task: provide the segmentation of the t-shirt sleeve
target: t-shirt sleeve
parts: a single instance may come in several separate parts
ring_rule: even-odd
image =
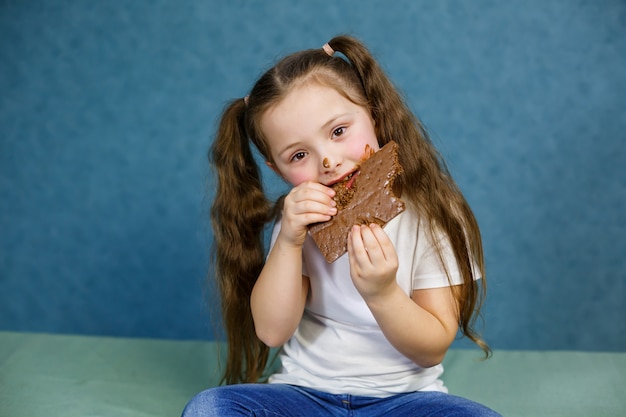
[[[448,237],[443,233],[436,233],[435,237],[438,241],[441,248],[441,258],[438,254],[429,229],[424,222],[420,222],[418,234],[418,239],[417,252],[414,259],[413,274],[413,289],[439,288],[454,285],[459,285],[463,283],[463,279],[460,273],[457,262]],[[474,263],[473,270],[475,279],[479,279],[480,275],[479,270]],[[446,275],[446,270],[450,276]]]

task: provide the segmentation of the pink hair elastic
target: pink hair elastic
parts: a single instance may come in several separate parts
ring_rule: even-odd
[[[327,42],[326,44],[324,44],[322,48],[328,55],[332,57],[335,51],[333,49]]]

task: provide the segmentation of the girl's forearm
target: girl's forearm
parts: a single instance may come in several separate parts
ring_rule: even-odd
[[[257,335],[262,342],[271,347],[278,347],[285,343],[294,333],[302,317],[307,294],[309,288],[308,279],[302,276],[302,251],[301,247],[285,244],[279,237],[270,252],[263,269],[253,289],[251,296],[251,307]]]
[[[442,289],[426,290],[437,293],[435,300],[441,304],[450,303],[448,308],[442,308],[437,311],[430,311],[422,307],[404,293],[398,285],[393,291],[383,297],[366,301],[385,336],[396,349],[421,367],[430,367],[441,363],[449,347],[456,336],[458,328],[455,310],[451,301],[444,291],[449,291],[449,288]]]

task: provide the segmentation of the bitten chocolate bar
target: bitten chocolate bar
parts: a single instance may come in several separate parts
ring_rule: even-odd
[[[398,145],[392,140],[364,161],[353,177],[333,185],[338,211],[336,215],[327,222],[313,224],[309,228],[310,234],[324,256],[327,262],[331,263],[347,252],[347,241],[349,233],[353,225],[368,224],[376,223],[382,226],[406,209],[402,200],[394,194],[393,183],[397,176],[403,171],[398,159]]]

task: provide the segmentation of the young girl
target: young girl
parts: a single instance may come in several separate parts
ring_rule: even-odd
[[[484,294],[484,271],[482,245],[478,225],[468,205],[417,118],[410,111],[368,50],[354,38],[340,35],[321,48],[288,55],[258,80],[248,97],[233,101],[225,110],[210,156],[219,177],[212,215],[216,247],[215,260],[229,350],[224,380],[228,385],[205,390],[190,401],[183,416],[321,416],[349,415],[372,416],[394,415],[411,416],[490,416],[499,414],[477,403],[450,395],[439,378],[443,372],[441,362],[459,330],[489,354],[489,349],[472,328]],[[377,150],[393,139],[399,146],[399,158],[404,172],[398,179],[407,209],[384,226],[355,224],[348,237],[348,253],[329,265],[308,234],[308,225],[329,220],[337,211],[330,186],[356,171],[367,149]],[[248,141],[252,141],[270,168],[294,188],[273,207],[264,195],[260,174]],[[269,377],[269,383],[258,383],[267,364],[269,347],[280,347],[281,369]],[[263,233],[266,223],[276,218],[268,255],[264,252]]]

